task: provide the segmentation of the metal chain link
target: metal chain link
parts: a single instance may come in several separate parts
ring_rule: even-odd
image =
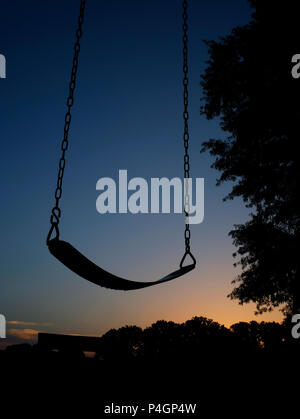
[[[74,101],[74,92],[76,85],[76,78],[78,65],[78,61],[80,49],[80,39],[82,36],[82,27],[84,19],[84,13],[86,2],[86,0],[81,0],[80,5],[80,11],[78,19],[78,26],[76,32],[76,40],[74,46],[74,54],[73,58],[71,75],[69,85],[69,93],[66,104],[67,104],[67,111],[65,115],[64,132],[61,148],[62,153],[59,161],[59,165],[56,189],[55,192],[55,204],[52,210],[50,220],[51,226],[47,238],[47,244],[48,244],[54,229],[56,233],[56,238],[59,238],[59,231],[58,227],[61,215],[61,210],[58,205],[62,195],[62,189],[63,179],[66,161],[65,156],[69,142],[68,138],[71,121],[71,111]]]
[[[187,7],[187,0],[183,0],[183,27],[183,75],[183,88],[184,86],[183,96],[184,112],[183,110],[184,130],[184,136],[183,134],[185,152],[184,157],[184,200],[185,224],[184,239],[185,237],[185,253],[180,264],[181,268],[187,255],[191,255],[190,256],[195,264],[196,261],[190,250],[190,241],[191,235],[188,217],[190,210],[189,182],[190,172],[189,142],[189,130],[188,121],[189,117],[188,108],[188,82],[189,84],[188,75],[188,26],[187,22],[188,18]]]

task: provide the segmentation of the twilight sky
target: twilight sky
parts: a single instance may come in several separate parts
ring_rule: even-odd
[[[216,188],[215,183],[218,173],[210,168],[211,160],[208,154],[200,154],[201,142],[209,138],[223,136],[217,121],[206,121],[199,113],[201,93],[199,82],[208,57],[204,39],[215,39],[230,32],[233,27],[247,23],[251,12],[246,0],[211,1],[191,0],[189,9],[190,119],[192,177],[205,177],[205,218],[203,224],[192,226],[192,250],[199,263],[192,273],[178,280],[157,287],[125,293],[100,288],[81,279],[69,271],[49,254],[45,243],[54,193],[68,86],[79,1],[69,0],[57,1],[18,1],[2,3],[0,19],[0,53],[5,55],[7,62],[7,79],[0,79],[1,192],[2,246],[1,253],[0,313],[6,316],[11,335],[23,339],[38,331],[93,335],[99,335],[114,327],[134,324],[144,327],[160,319],[182,322],[194,316],[206,316],[227,325],[240,321],[254,319],[254,305],[241,306],[226,297],[232,288],[231,281],[239,271],[233,267],[233,246],[227,234],[235,223],[244,222],[248,213],[241,201],[221,202],[231,185]],[[96,210],[96,181],[103,176],[117,179],[119,169],[128,169],[128,177],[169,177],[182,176],[183,162],[181,0],[112,0],[108,2],[88,0],[86,10],[77,84],[61,206],[63,215],[60,224],[61,236],[105,269],[134,280],[152,280],[176,269],[183,253],[184,216],[178,214],[138,215],[122,214],[100,215]],[[275,312],[255,318],[259,320],[280,320],[280,314]]]

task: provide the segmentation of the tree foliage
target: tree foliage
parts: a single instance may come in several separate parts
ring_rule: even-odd
[[[135,326],[128,326],[117,329],[112,329],[102,336],[98,355],[102,359],[110,361],[132,361],[133,359],[143,361],[185,361],[209,359],[221,360],[231,358],[237,360],[246,357],[260,356],[267,352],[279,353],[289,347],[288,334],[290,337],[290,329],[286,325],[273,322],[241,322],[234,324],[229,328],[205,317],[195,317],[183,323],[177,323],[170,321],[159,320],[143,330]]]
[[[282,304],[286,310],[300,307],[299,264],[298,250],[299,246],[299,156],[298,152],[299,134],[298,122],[300,111],[300,82],[291,77],[292,56],[300,52],[298,44],[296,3],[291,1],[281,2],[273,2],[269,0],[251,0],[250,3],[254,10],[251,22],[243,27],[237,27],[227,36],[215,41],[205,41],[208,47],[209,57],[205,71],[200,80],[204,94],[201,112],[209,119],[220,117],[221,126],[226,134],[226,139],[210,139],[203,144],[202,151],[209,151],[214,158],[213,167],[221,172],[217,184],[228,181],[233,181],[233,187],[226,199],[241,197],[251,210],[250,219],[245,224],[235,225],[230,234],[238,251],[233,255],[238,258],[236,264],[241,265],[242,272],[233,282],[235,287],[229,297],[239,300],[239,303],[256,302],[258,314]]]

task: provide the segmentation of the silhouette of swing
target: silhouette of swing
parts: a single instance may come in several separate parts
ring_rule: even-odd
[[[124,279],[102,269],[87,258],[69,243],[58,239],[53,239],[47,244],[52,255],[56,257],[57,259],[71,270],[83,278],[97,285],[108,288],[118,290],[124,290],[124,291],[144,288],[165,282],[170,281],[183,275],[194,269],[196,263],[183,267],[181,267],[177,270],[156,281],[146,282],[140,282]]]
[[[186,221],[185,232],[185,252],[181,260],[179,268],[158,280],[149,282],[141,282],[133,281],[122,278],[102,269],[87,258],[68,242],[59,239],[59,230],[58,226],[61,215],[61,211],[59,207],[59,201],[62,195],[62,185],[65,166],[65,154],[68,147],[68,136],[71,119],[71,109],[74,100],[73,95],[75,87],[79,53],[80,49],[80,39],[82,35],[82,26],[84,18],[84,11],[86,0],[81,0],[80,7],[80,14],[78,20],[78,27],[76,33],[76,40],[74,48],[74,54],[69,93],[67,104],[68,109],[65,118],[64,136],[61,147],[62,153],[59,163],[59,167],[56,191],[55,192],[55,205],[52,210],[50,219],[51,227],[47,237],[47,243],[50,253],[63,264],[72,271],[81,277],[97,285],[108,288],[118,290],[135,290],[167,282],[180,277],[194,269],[196,264],[196,261],[190,250],[190,232],[189,225]],[[184,77],[183,81],[184,89],[184,145],[185,149],[184,164],[184,179],[189,178],[189,160],[188,147],[189,143],[188,124],[188,92],[187,88],[188,80],[187,76],[188,72],[187,61],[187,1],[183,0],[183,28],[184,34],[183,39]],[[188,214],[189,200],[188,187],[185,190],[185,207],[184,211],[187,220]],[[190,256],[192,263],[186,266],[182,266],[187,256]],[[57,235],[52,239],[50,239],[54,230]]]

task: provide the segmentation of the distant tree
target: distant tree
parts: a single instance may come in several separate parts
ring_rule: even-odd
[[[201,341],[208,340],[214,337],[219,337],[223,336],[227,334],[227,330],[224,326],[219,324],[219,323],[205,317],[198,317],[196,316],[189,320],[184,323],[185,330],[185,334],[188,339],[194,339],[196,338]]]
[[[206,41],[209,51],[209,58],[206,69],[201,78],[201,83],[204,94],[201,111],[209,120],[219,116],[222,128],[227,134],[227,139],[210,139],[204,143],[202,151],[208,150],[214,158],[213,167],[221,172],[217,184],[228,181],[234,182],[232,190],[225,199],[241,197],[252,211],[249,221],[234,227],[230,234],[237,249],[234,256],[238,257],[237,264],[241,265],[242,272],[233,282],[235,286],[229,297],[242,303],[256,302],[258,314],[283,304],[285,312],[300,312],[299,244],[300,246],[299,153],[300,80],[293,79],[291,73],[293,55],[300,53],[299,43],[297,2],[289,0],[282,2],[276,2],[269,0],[250,0],[250,5],[255,9],[251,22],[247,25],[233,29],[231,34],[216,41]]]
[[[217,357],[229,349],[229,343],[230,333],[228,329],[218,323],[204,317],[195,317],[181,324],[177,324],[173,322],[159,321],[144,330],[143,341],[143,357],[150,359],[165,359],[169,360],[179,359],[183,361],[201,359],[202,356],[213,356],[214,353]]]
[[[286,340],[286,328],[281,324],[274,322],[263,322],[259,323],[255,321],[249,322],[242,322],[236,323],[230,326],[230,330],[239,341],[243,343],[244,347],[251,350],[256,350],[273,351],[279,349],[283,345]]]
[[[223,356],[227,351],[232,350],[229,331],[226,327],[210,319],[200,316],[202,317],[194,317],[184,323],[184,333],[188,356],[194,357],[202,355],[213,357],[214,353],[216,358]]]
[[[287,329],[285,325],[274,322],[261,322],[259,326],[259,337],[261,342],[263,342],[263,346],[266,351],[272,351],[278,348],[281,348],[290,336],[290,327]],[[286,335],[288,331],[288,336]]]
[[[260,327],[259,323],[255,321],[249,322],[241,322],[231,325],[230,329],[236,338],[242,343],[244,347],[251,350],[255,350],[262,349],[264,345],[260,335]]]
[[[160,320],[154,323],[149,327],[144,330],[143,339],[143,351],[141,352],[141,356],[146,358],[155,359],[170,359],[176,358],[181,356],[181,349],[180,344],[182,337],[182,326],[176,323],[169,321]]]
[[[117,330],[113,328],[103,335],[101,339],[101,343],[98,356],[99,354],[105,360],[110,360],[115,362],[119,361],[135,359],[137,348],[141,341],[142,337],[142,329],[136,326],[125,326]]]

